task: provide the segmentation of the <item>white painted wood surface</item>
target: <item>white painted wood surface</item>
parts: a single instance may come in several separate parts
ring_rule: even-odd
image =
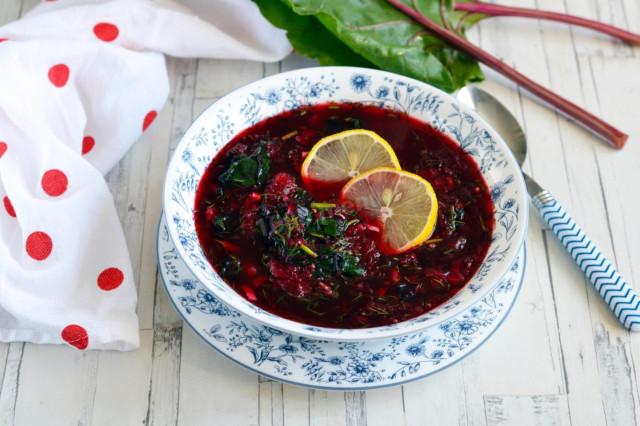
[[[278,64],[265,64],[240,61],[167,58],[172,85],[171,97],[151,128],[107,177],[124,228],[138,283],[141,348],[131,352],[81,352],[69,347],[17,343],[0,344],[0,425],[174,425],[453,425],[640,425],[638,370],[640,366],[640,334],[631,335],[623,329],[544,223],[532,211],[527,238],[527,268],[522,291],[509,318],[490,340],[469,357],[436,375],[402,386],[366,392],[329,392],[304,389],[267,380],[243,369],[209,348],[182,322],[168,300],[158,276],[155,254],[156,229],[161,209],[162,180],[168,158],[192,119],[212,102],[234,88],[267,75],[315,64],[295,54]],[[469,35],[470,39],[530,77],[616,125],[631,136],[624,150],[616,151],[561,116],[536,102],[509,82],[489,70],[482,86],[504,102],[524,125],[530,144],[525,169],[555,195],[631,284],[640,291],[640,87],[640,50],[586,30],[555,23],[509,18],[484,20]],[[503,0],[505,4],[567,12],[640,32],[640,0]],[[33,7],[38,0],[0,0],[0,24],[10,22]]]

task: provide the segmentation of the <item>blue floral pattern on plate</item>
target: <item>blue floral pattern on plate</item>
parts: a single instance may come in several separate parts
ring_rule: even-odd
[[[309,337],[357,341],[379,336],[392,337],[445,321],[465,309],[469,304],[484,296],[512,265],[523,243],[528,213],[528,202],[522,176],[514,159],[495,131],[487,126],[470,110],[447,94],[416,80],[382,71],[347,67],[324,67],[298,70],[265,78],[230,93],[212,105],[195,120],[178,145],[168,167],[164,188],[163,209],[168,218],[170,238],[176,243],[177,252],[201,283],[216,295],[221,302],[246,314],[253,315],[264,323]],[[240,131],[266,118],[300,106],[333,101],[338,102],[357,102],[376,105],[409,114],[428,123],[449,136],[469,153],[478,164],[488,184],[495,206],[495,227],[488,256],[478,272],[467,286],[444,304],[420,317],[374,330],[341,330],[312,327],[285,320],[260,309],[238,296],[215,272],[208,262],[199,245],[193,219],[194,200],[199,179],[214,155]]]
[[[276,380],[307,387],[330,390],[363,390],[398,385],[422,378],[439,371],[464,358],[489,338],[507,316],[521,287],[525,266],[524,245],[508,273],[480,301],[451,319],[418,332],[392,338],[366,342],[345,342],[314,340],[284,332],[261,324],[221,303],[193,275],[178,255],[169,234],[164,215],[160,219],[157,243],[157,253],[160,273],[169,298],[185,321],[203,340],[223,355],[254,372]]]

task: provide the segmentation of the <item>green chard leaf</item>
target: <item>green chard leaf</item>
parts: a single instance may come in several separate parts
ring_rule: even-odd
[[[366,270],[360,266],[359,261],[360,261],[359,257],[343,253],[339,255],[339,265],[341,272],[346,275],[355,276],[362,276],[366,274]]]
[[[414,22],[406,15],[383,0],[351,0],[347,1],[307,0],[279,0],[289,8],[273,7],[266,16],[278,27],[276,15],[285,21],[284,13],[293,21],[292,13],[300,18],[317,20],[297,20],[295,30],[289,28],[295,24],[280,26],[293,34],[304,34],[306,25],[307,30],[319,33],[316,22],[320,22],[331,34],[353,52],[379,68],[421,80],[450,92],[464,86],[467,81],[479,81],[484,78],[477,62],[466,55],[446,45],[439,39],[425,31],[423,27]],[[443,7],[441,0],[415,0],[414,4],[422,14],[442,25],[456,30],[459,24],[461,33],[476,20],[461,21],[463,14],[453,12],[453,1],[446,0]],[[304,48],[300,49],[294,46],[299,53],[318,58],[320,49],[329,55],[335,50],[335,45],[323,45],[323,39],[309,39],[297,38]],[[275,3],[274,0],[254,0],[264,11],[266,3]],[[354,65],[337,56],[332,64]],[[315,51],[314,55],[309,55],[305,50],[310,48]]]
[[[268,156],[267,150],[261,143],[254,151],[251,155],[242,154],[236,155],[231,157],[228,169],[220,175],[218,179],[223,185],[235,188],[241,188],[254,185],[261,185],[265,184],[271,169],[271,160]]]
[[[343,230],[339,228],[337,220],[329,218],[320,217],[309,224],[306,231],[311,235],[319,237],[324,237],[326,236],[335,238],[341,234]]]
[[[280,0],[253,0],[258,6],[263,16],[275,26],[287,31],[287,37],[293,48],[300,54],[317,60],[322,65],[344,65],[371,68],[377,68],[373,64],[354,52],[328,30],[313,16],[305,16],[296,14],[291,8]]]

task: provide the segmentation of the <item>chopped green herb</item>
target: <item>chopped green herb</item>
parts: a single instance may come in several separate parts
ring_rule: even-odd
[[[318,202],[314,202],[310,204],[310,207],[313,209],[320,209],[335,208],[336,206],[336,204],[334,203]]]
[[[291,138],[292,137],[296,136],[299,133],[297,132],[299,131],[296,130],[292,131],[283,136],[282,135],[282,140],[284,141]]]
[[[464,207],[456,208],[453,204],[450,208],[449,215],[450,227],[452,231],[456,231],[464,224],[463,220],[464,216]]]
[[[222,267],[220,272],[223,277],[230,276],[234,276],[238,274],[241,270],[241,265],[240,260],[233,256],[229,256],[229,259],[225,261]]]
[[[299,245],[302,250],[303,251],[313,258],[317,258],[319,256],[314,252],[310,249],[310,248],[303,244],[301,244]]]
[[[226,235],[230,234],[233,230],[231,224],[231,218],[228,216],[215,216],[212,221],[216,234],[221,235]]]
[[[436,244],[441,242],[444,240],[441,238],[433,238],[435,239],[430,239],[425,241],[424,244]]]

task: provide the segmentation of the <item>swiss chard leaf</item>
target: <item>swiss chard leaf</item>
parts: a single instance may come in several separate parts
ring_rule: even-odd
[[[338,220],[327,218],[318,218],[312,225],[308,227],[308,233],[315,234],[332,237],[338,237],[342,232],[338,224]]]
[[[342,273],[346,275],[355,276],[362,276],[366,274],[366,270],[360,266],[359,261],[360,261],[359,257],[346,254],[342,253],[339,257],[339,267]]]
[[[452,49],[384,0],[351,0],[347,1],[303,0],[279,0],[290,9],[286,11],[281,7],[273,8],[266,17],[278,26],[275,14],[292,12],[300,18],[316,18],[329,32],[349,49],[379,68],[398,73],[424,81],[449,92],[453,91],[465,85],[467,81],[478,81],[484,78],[477,62],[459,51]],[[455,29],[460,23],[460,32],[473,22],[459,23],[462,14],[453,13],[452,1],[448,0],[443,3],[439,0],[416,0],[413,4],[426,16],[438,23]],[[314,50],[328,52],[331,46],[324,46],[320,39],[314,41],[297,38],[308,49],[311,44]],[[304,25],[312,21],[298,21],[299,27],[294,31],[282,26],[293,34],[303,34]],[[335,64],[352,65],[337,56]],[[253,0],[259,4],[272,3],[274,0]],[[302,54],[308,54],[304,49],[295,48]],[[370,88],[360,86],[361,91]],[[314,32],[318,33],[317,27],[313,27]]]
[[[350,48],[343,43],[320,23],[315,17],[299,15],[288,6],[280,0],[253,0],[258,6],[262,14],[266,18],[275,26],[287,31],[287,37],[293,48],[299,53],[311,58],[317,59],[320,65],[343,65],[376,68],[373,64],[357,54]]]
[[[255,185],[263,185],[266,181],[269,175],[271,167],[271,160],[266,149],[263,145],[259,145],[251,155],[241,154],[232,156],[227,170],[220,175],[218,179],[225,186],[229,186],[233,188],[240,188]]]

